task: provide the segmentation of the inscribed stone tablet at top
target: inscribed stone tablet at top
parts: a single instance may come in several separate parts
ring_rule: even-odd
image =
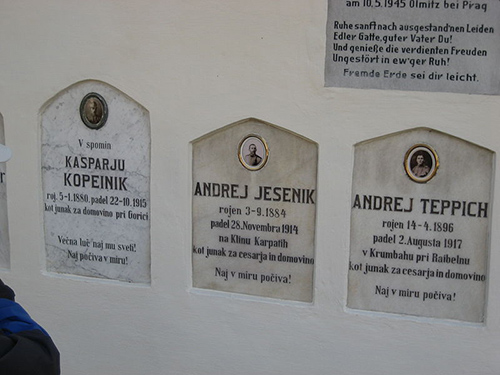
[[[266,297],[309,302],[313,300],[313,286],[315,222],[316,205],[317,144],[293,133],[256,119],[247,119],[205,136],[193,142],[193,233],[192,255],[194,287]]]
[[[329,0],[325,73],[325,86],[341,87],[451,92],[477,94],[500,94],[500,88],[500,2],[487,0],[471,1],[445,0]]]
[[[48,271],[139,283],[150,283],[150,223],[149,219],[150,145],[149,113],[140,105],[116,89],[102,82],[86,81],[72,86],[58,95],[42,110],[42,169],[45,237]]]
[[[426,128],[418,128],[359,143],[355,149],[351,212],[351,239],[349,269],[348,308],[476,322],[483,322],[488,268],[493,152],[452,136]]]

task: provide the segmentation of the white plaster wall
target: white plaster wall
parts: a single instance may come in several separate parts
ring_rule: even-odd
[[[15,153],[8,165],[8,200],[11,242],[11,270],[0,271],[0,277],[15,288],[19,300],[52,335],[62,354],[63,375],[214,374],[500,374],[500,308],[499,203],[493,206],[492,240],[486,324],[480,326],[457,323],[350,311],[346,310],[351,174],[355,142],[417,126],[431,127],[468,140],[498,152],[500,144],[500,97],[456,94],[323,88],[327,0],[168,0],[90,0],[4,1],[0,2],[0,112],[4,116],[6,141]],[[248,117],[256,117],[294,131],[320,143],[319,163],[315,292],[314,304],[300,304],[191,289],[191,198],[190,141],[217,128]],[[152,242],[152,286],[146,287],[74,277],[63,277],[45,273],[41,190],[39,110],[45,102],[67,86],[84,79],[102,80],[120,89],[150,110],[152,137],[151,226]],[[498,175],[493,193],[499,197]]]

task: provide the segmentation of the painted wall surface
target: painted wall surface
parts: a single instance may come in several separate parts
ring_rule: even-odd
[[[324,88],[326,0],[221,1],[217,0],[124,1],[28,0],[0,2],[0,112],[4,117],[6,141],[15,154],[7,165],[7,189],[12,268],[0,271],[0,277],[16,290],[18,301],[51,333],[61,352],[63,375],[105,374],[110,375],[155,374],[215,375],[278,374],[500,374],[500,272],[500,204],[493,202],[490,265],[485,324],[480,325],[350,310],[346,308],[353,145],[360,141],[406,129],[423,126],[451,134],[498,152],[500,145],[500,96]],[[281,126],[319,143],[315,286],[313,304],[299,303],[198,290],[191,287],[191,141],[218,128],[251,116]],[[46,272],[42,207],[40,110],[46,101],[71,84],[88,79],[104,81],[130,96],[149,111],[151,124],[151,285],[143,286],[79,277],[54,275]],[[500,196],[498,174],[494,179],[494,196]]]

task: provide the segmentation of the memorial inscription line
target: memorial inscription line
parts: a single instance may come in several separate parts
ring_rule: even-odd
[[[407,73],[401,70],[396,70],[399,66],[424,67],[448,67],[455,57],[488,57],[488,50],[476,47],[470,48],[462,48],[452,44],[454,40],[453,36],[465,33],[473,33],[494,34],[494,28],[481,25],[435,25],[431,23],[426,25],[383,24],[373,21],[368,24],[355,24],[344,21],[334,21],[334,30],[376,30],[371,32],[361,31],[352,33],[347,31],[334,31],[333,36],[333,52],[332,61],[346,64],[342,74],[348,77],[373,78],[424,79],[434,80],[465,81],[475,82],[479,79],[477,73],[448,72],[444,73],[422,71]],[[378,64],[390,66],[393,70],[387,69],[380,71],[375,69],[369,70],[356,70],[347,66],[353,63]],[[396,33],[389,35],[377,35],[378,30],[397,30],[405,32],[415,31],[413,34],[403,35]],[[364,44],[350,44],[351,41],[360,41]],[[418,34],[424,32],[435,34]],[[425,45],[433,43],[438,46]],[[412,46],[407,46],[409,42]]]
[[[443,266],[450,265],[468,267],[472,266],[470,257],[465,256],[471,246],[462,239],[454,235],[455,226],[454,217],[472,218],[471,220],[484,219],[488,218],[488,202],[440,199],[412,198],[356,194],[352,208],[358,210],[384,211],[399,214],[418,214],[429,215],[429,220],[421,220],[394,218],[383,218],[379,224],[380,232],[370,234],[372,243],[360,249],[363,261],[349,261],[349,271],[358,272],[364,275],[375,274],[395,275],[401,277],[416,277],[426,279],[445,279],[461,281],[486,282],[486,275],[475,271],[466,271],[463,267],[459,270]],[[386,285],[374,285],[374,294],[387,298],[392,297],[404,297],[421,299],[422,301],[433,300],[456,301],[457,292],[438,290],[418,290],[394,288]],[[447,220],[432,220],[433,216],[440,217],[445,216]],[[408,265],[402,266],[400,261],[407,262]],[[439,249],[444,249],[447,253],[440,253]]]
[[[492,17],[499,5],[482,1],[450,0],[430,0],[426,1],[412,0],[348,0],[340,4],[333,5],[337,11],[331,13],[331,25],[328,31],[331,53],[327,59],[335,70],[335,75],[343,80],[365,80],[378,81],[395,80],[399,82],[450,82],[451,85],[462,82],[468,82],[480,85],[487,77],[483,71],[486,61],[497,54],[496,47],[497,24],[493,24]],[[364,14],[371,9],[371,15]]]
[[[301,229],[298,224],[284,221],[288,215],[289,209],[272,207],[266,202],[284,202],[296,204],[315,204],[315,189],[283,187],[261,186],[255,187],[255,193],[249,185],[208,182],[201,182],[197,181],[194,188],[194,196],[210,198],[236,200],[234,204],[216,206],[216,211],[205,224],[210,230],[215,232],[214,238],[221,246],[193,244],[193,254],[207,258],[213,257],[253,261],[258,263],[273,262],[313,265],[315,260],[304,255],[289,255],[280,250],[293,248],[293,238],[301,233]],[[292,284],[292,274],[285,274],[242,271],[233,271],[227,268],[215,266],[213,275],[226,281],[233,279],[238,279],[268,283]],[[267,239],[265,233],[276,234],[283,234],[281,239]],[[260,204],[256,205],[247,202],[251,199]],[[238,200],[246,202],[238,205]]]
[[[73,155],[65,155],[62,168],[70,170],[62,175],[62,185],[66,188],[81,188],[85,190],[73,191],[51,191],[45,193],[44,210],[55,215],[63,215],[101,218],[105,220],[132,221],[149,221],[148,204],[148,199],[129,196],[123,196],[124,193],[130,195],[127,183],[128,177],[95,174],[92,172],[99,171],[126,172],[126,161],[122,159]],[[68,257],[76,261],[87,261],[126,265],[130,262],[127,256],[105,255],[87,250],[91,248],[98,251],[111,251],[136,253],[137,249],[137,243],[123,243],[95,238],[85,238],[63,235],[57,235],[57,242],[67,249]],[[113,150],[112,142],[90,142],[78,138],[78,147],[89,149]],[[120,194],[87,193],[85,189],[110,190],[117,190]],[[79,172],[82,170],[92,171],[87,174]],[[80,248],[85,248],[85,251],[79,251]]]

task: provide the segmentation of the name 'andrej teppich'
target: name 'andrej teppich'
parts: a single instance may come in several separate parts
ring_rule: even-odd
[[[253,198],[254,200],[273,201],[309,204],[315,204],[315,189],[282,187],[260,186],[259,185],[257,194]],[[247,185],[240,186],[239,184],[196,182],[194,195],[197,196],[225,198],[242,199],[247,199],[249,195],[249,186]]]
[[[72,173],[64,172],[64,186],[114,190],[122,190],[126,192],[127,188],[125,184],[127,177],[103,175],[99,175],[76,173]],[[125,159],[113,159],[78,156],[65,156],[65,167],[73,169],[85,169],[109,171],[125,171]]]
[[[488,217],[488,202],[467,201],[455,200],[435,199],[421,198],[415,205],[420,207],[422,214],[461,216],[484,218]],[[352,209],[398,212],[413,212],[414,206],[414,198],[393,197],[389,196],[363,195],[356,194],[354,198]]]

